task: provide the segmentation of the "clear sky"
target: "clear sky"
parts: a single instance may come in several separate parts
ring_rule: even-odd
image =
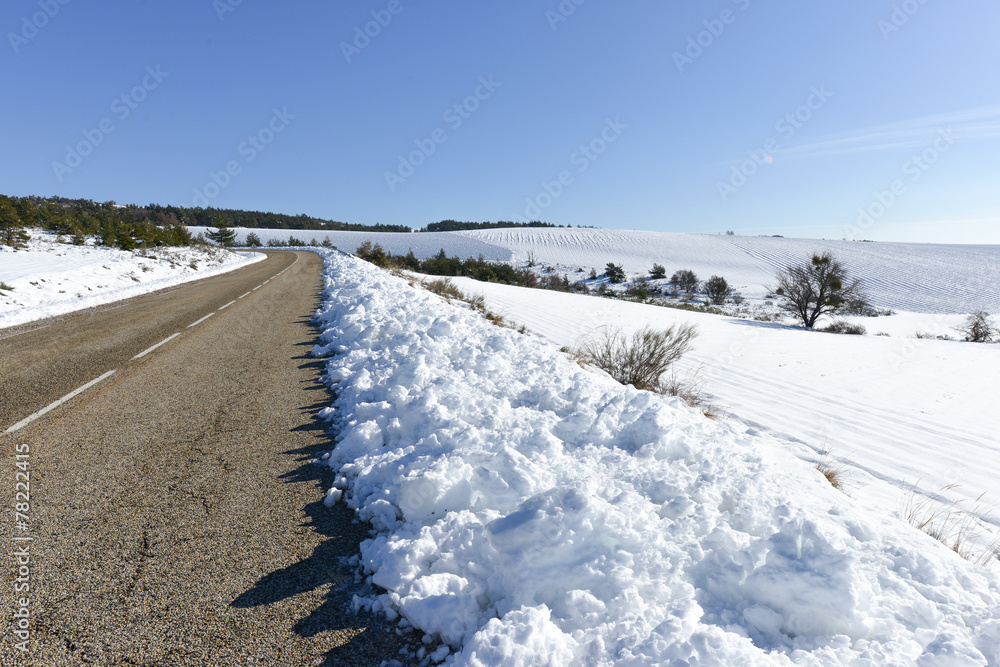
[[[0,193],[55,195],[104,201],[228,207],[312,215],[342,221],[420,226],[439,220],[541,219],[559,224],[654,230],[933,242],[1000,243],[1000,5],[993,0],[843,0],[836,2],[729,0],[702,2],[559,0],[484,2],[389,0],[347,2],[236,0],[104,0],[6,0],[0,9],[2,96]]]

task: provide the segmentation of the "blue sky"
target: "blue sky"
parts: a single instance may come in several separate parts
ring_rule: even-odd
[[[0,68],[9,93],[2,98],[0,192],[135,202],[259,209],[353,222],[422,225],[439,220],[541,219],[560,224],[654,230],[933,242],[1000,243],[1000,39],[1000,7],[994,1],[847,0],[831,3],[718,0],[712,2],[588,1],[428,2],[413,0],[271,3],[254,0],[119,1],[7,0],[0,11]]]

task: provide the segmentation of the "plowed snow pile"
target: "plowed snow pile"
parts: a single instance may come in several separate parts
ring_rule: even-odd
[[[361,564],[384,593],[367,602],[451,647],[446,661],[458,665],[846,664],[1000,665],[1000,576],[968,563],[908,525],[857,505],[767,437],[753,436],[735,425],[710,421],[676,401],[621,386],[606,376],[576,365],[550,345],[499,327],[358,260],[326,250],[325,301],[315,317],[323,332],[314,353],[330,357],[325,372],[337,398],[324,412],[338,443],[327,461],[339,477],[327,500],[344,500],[374,527],[373,537],[362,545]]]

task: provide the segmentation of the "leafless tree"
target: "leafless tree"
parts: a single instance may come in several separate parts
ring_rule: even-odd
[[[963,326],[956,327],[956,330],[963,334],[966,341],[975,342],[991,342],[1000,332],[991,318],[990,314],[982,310],[978,310],[969,315]]]
[[[782,298],[781,307],[799,318],[807,328],[813,328],[819,318],[824,314],[837,311],[847,303],[865,298],[861,279],[851,279],[846,267],[828,253],[820,255],[813,255],[810,262],[795,266],[789,266],[777,274],[777,286],[771,290]]]

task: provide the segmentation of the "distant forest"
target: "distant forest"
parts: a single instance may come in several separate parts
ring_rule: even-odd
[[[267,212],[209,208],[193,208],[154,204],[144,205],[118,205],[114,201],[101,203],[86,199],[29,196],[4,198],[14,207],[21,224],[27,227],[38,227],[64,234],[90,234],[108,238],[108,245],[130,245],[130,238],[138,244],[146,243],[176,245],[191,242],[183,226],[226,227],[240,227],[258,229],[270,229],[409,233],[415,230],[403,225],[365,225],[326,220],[301,214],[296,216]],[[431,232],[509,228],[554,228],[558,225],[539,221],[523,223],[509,221],[485,222],[467,222],[444,220],[414,231]]]
[[[525,223],[520,223],[508,221],[486,222],[463,222],[452,220],[445,220],[440,222],[427,224],[426,228],[418,231],[435,232],[441,232],[467,230],[475,230],[509,228],[554,228],[558,225],[544,222],[536,221]],[[563,227],[562,224],[557,227]]]

